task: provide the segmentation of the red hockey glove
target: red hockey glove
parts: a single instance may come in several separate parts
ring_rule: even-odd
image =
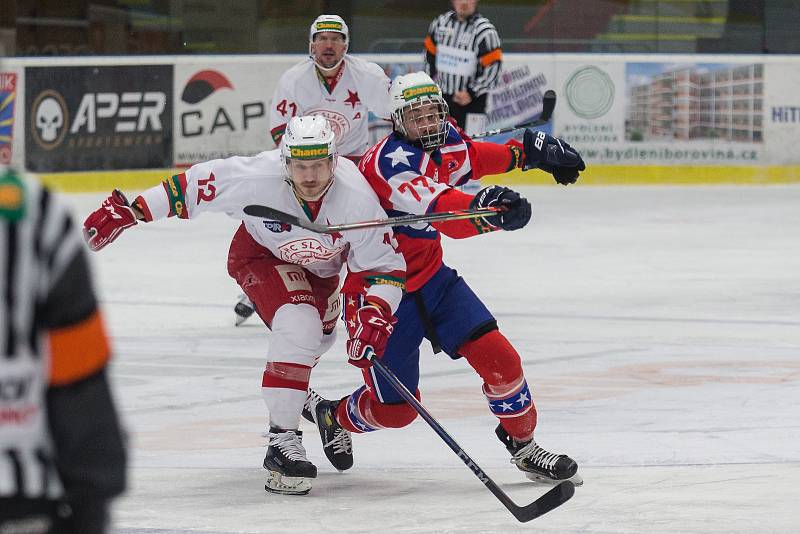
[[[397,321],[395,317],[385,315],[382,309],[376,306],[367,304],[358,309],[353,317],[356,323],[352,336],[346,343],[347,352],[350,364],[362,368],[371,366],[370,356],[372,352],[378,357],[382,356],[386,347],[389,337],[393,330],[393,326]]]
[[[137,220],[134,212],[123,193],[116,188],[107,199],[103,201],[101,207],[89,215],[84,222],[84,237],[91,250],[98,251],[113,241],[126,229],[137,224]]]

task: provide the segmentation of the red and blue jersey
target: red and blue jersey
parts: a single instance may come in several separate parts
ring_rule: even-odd
[[[485,175],[504,173],[518,166],[522,159],[522,150],[516,145],[501,145],[473,141],[465,138],[455,126],[451,126],[444,145],[429,153],[418,146],[393,133],[368,150],[359,163],[359,168],[377,194],[388,215],[422,214],[468,208],[473,197],[454,188],[472,179],[478,179]],[[407,292],[416,291],[437,272],[442,262],[441,233],[453,238],[464,238],[495,230],[481,219],[469,219],[428,224],[424,223],[394,227],[395,236],[407,265]]]

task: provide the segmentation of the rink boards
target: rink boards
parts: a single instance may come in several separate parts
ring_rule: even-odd
[[[790,56],[633,55],[587,54],[507,54],[499,86],[490,94],[488,114],[490,130],[523,123],[539,115],[543,91],[554,88],[559,98],[552,122],[544,128],[579,148],[589,166],[583,181],[587,184],[791,183],[800,181],[800,155],[792,148],[800,119],[800,99],[794,90],[800,77],[800,60]],[[298,55],[243,55],[239,56],[202,56],[27,58],[6,59],[0,65],[0,160],[41,176],[48,182],[68,191],[101,190],[119,184],[132,188],[146,187],[173,173],[173,169],[214,158],[250,154],[275,147],[268,132],[271,101],[279,76],[303,57]],[[362,56],[381,65],[390,77],[421,69],[421,54]],[[529,184],[550,183],[541,173],[516,173],[496,179],[508,183]],[[388,123],[373,116],[369,124],[373,141],[389,133]],[[339,132],[348,129],[350,117],[339,114],[328,117]]]

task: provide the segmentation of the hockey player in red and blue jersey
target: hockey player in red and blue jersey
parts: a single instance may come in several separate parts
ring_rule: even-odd
[[[426,337],[437,353],[442,350],[455,359],[463,357],[483,380],[483,391],[491,412],[500,420],[496,433],[511,454],[513,463],[531,478],[552,482],[572,478],[573,482],[580,483],[576,462],[564,454],[549,453],[532,439],[538,417],[517,351],[500,332],[494,317],[461,277],[442,261],[441,233],[453,238],[464,238],[499,230],[516,230],[526,225],[532,216],[529,202],[511,189],[495,185],[482,189],[476,196],[465,194],[454,187],[489,174],[500,174],[518,167],[546,169],[562,184],[574,183],[585,166],[579,154],[563,141],[538,131],[526,130],[522,143],[499,145],[468,140],[448,119],[447,108],[438,86],[423,72],[396,77],[391,86],[394,132],[369,150],[358,164],[389,216],[496,206],[504,210],[484,218],[395,227],[395,238],[407,264],[406,292],[395,315],[397,321],[385,347],[373,347],[383,363],[419,398],[419,346]],[[330,461],[341,470],[352,465],[350,450],[328,451],[338,443],[348,443],[346,432],[356,433],[407,426],[418,415],[380,375],[371,370],[365,347],[348,344],[349,362],[362,368],[366,384],[340,401],[327,401],[310,389],[305,414],[317,421]],[[344,312],[348,329],[356,328],[363,298],[359,293],[345,293]]]

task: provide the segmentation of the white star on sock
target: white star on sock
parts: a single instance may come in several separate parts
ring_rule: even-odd
[[[363,431],[368,431],[369,429],[369,427],[360,421],[356,420],[357,421],[354,421],[355,426],[356,426]]]

